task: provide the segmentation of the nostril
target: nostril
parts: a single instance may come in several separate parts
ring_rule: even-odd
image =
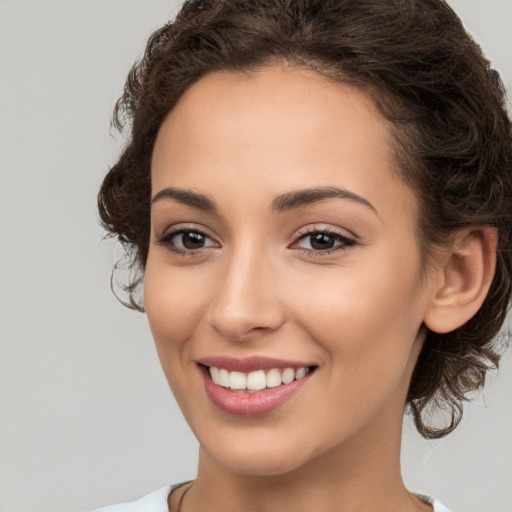
[[[284,307],[276,301],[274,288],[264,286],[260,278],[256,287],[254,283],[255,278],[248,279],[244,278],[249,272],[243,272],[242,268],[235,275],[228,276],[220,287],[217,296],[211,301],[208,316],[208,320],[211,326],[225,338],[234,341],[244,341],[270,333],[280,328],[285,320]]]

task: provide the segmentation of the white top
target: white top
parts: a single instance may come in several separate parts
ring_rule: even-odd
[[[116,504],[96,509],[90,512],[169,512],[167,499],[171,491],[184,484],[178,484],[176,485],[169,485],[155,491],[134,501]],[[451,512],[440,501],[424,495],[417,495],[420,499],[432,505],[435,512]]]

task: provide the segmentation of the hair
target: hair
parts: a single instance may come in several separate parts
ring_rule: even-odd
[[[186,89],[208,73],[216,71],[252,72],[266,65],[279,62],[316,71],[331,80],[356,87],[369,94],[383,116],[389,121],[398,172],[417,197],[419,206],[418,241],[426,263],[436,244],[448,244],[458,229],[470,226],[493,226],[498,231],[497,266],[488,295],[477,314],[463,326],[444,335],[429,331],[410,383],[407,402],[419,433],[427,438],[440,438],[453,430],[462,419],[462,403],[472,391],[483,387],[487,371],[497,367],[501,351],[498,334],[505,320],[512,291],[512,145],[511,124],[506,112],[504,85],[445,0],[221,0],[187,0],[174,20],[152,33],[142,59],[133,64],[112,120],[116,129],[130,128],[129,138],[121,156],[105,177],[98,198],[100,218],[105,229],[126,247],[134,274],[124,286],[129,295],[129,307],[143,311],[138,298],[148,253],[150,225],[151,161],[154,143],[161,124]],[[448,420],[439,428],[428,423],[437,411],[448,413]]]

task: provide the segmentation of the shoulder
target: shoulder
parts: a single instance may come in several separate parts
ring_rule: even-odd
[[[188,482],[165,486],[142,497],[134,501],[115,504],[93,510],[89,512],[168,512],[167,498],[172,491]],[[424,495],[415,494],[421,500],[432,505],[434,512],[451,512],[440,501]]]
[[[450,512],[448,508],[443,505],[439,500],[434,499],[432,502],[433,508],[434,508],[434,512]]]
[[[134,501],[116,504],[96,509],[90,512],[168,512],[167,499],[171,491],[184,484],[176,484],[174,485],[168,485],[152,492]]]
[[[424,502],[432,505],[433,507],[433,511],[436,512],[449,512],[451,511],[438,500],[426,495],[414,493],[417,498]]]

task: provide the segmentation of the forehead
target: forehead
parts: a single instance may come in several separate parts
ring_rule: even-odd
[[[152,165],[153,195],[158,189],[168,186],[188,188],[213,189],[219,185],[253,194],[262,190],[262,182],[267,183],[268,196],[287,192],[292,188],[303,187],[340,186],[365,197],[371,202],[381,202],[381,208],[392,210],[394,204],[406,202],[411,207],[412,195],[399,178],[396,171],[388,122],[380,114],[369,96],[356,88],[329,80],[312,71],[275,65],[250,73],[215,72],[204,77],[186,91],[161,127],[155,146]]]
[[[275,134],[286,132],[289,140],[298,139],[305,135],[314,135],[328,143],[333,141],[327,134],[332,133],[345,139],[352,137],[364,138],[387,157],[389,156],[389,123],[381,116],[370,97],[358,89],[326,78],[311,70],[282,65],[271,65],[252,72],[238,72],[222,71],[210,73],[188,88],[170,113],[165,124],[178,124],[181,131],[187,130],[198,138],[202,133],[207,134],[209,139],[216,135],[220,143],[225,136],[232,137],[239,127],[244,129],[237,134],[246,143],[252,140],[256,143],[282,143]],[[357,133],[347,128],[350,124],[360,127]]]

